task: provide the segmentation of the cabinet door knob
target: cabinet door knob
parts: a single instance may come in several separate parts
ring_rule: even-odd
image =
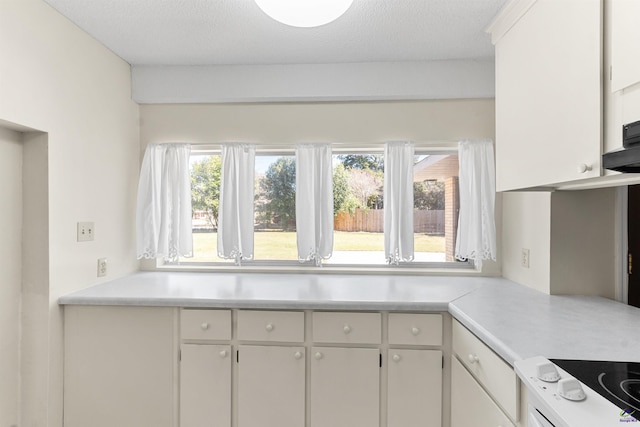
[[[578,165],[577,169],[578,173],[584,173],[592,170],[592,167],[593,166],[582,163]]]
[[[229,353],[225,350],[221,350],[219,354],[221,358],[226,358],[228,354]]]
[[[479,362],[479,357],[476,355],[474,354],[470,354],[469,353],[468,358],[469,363],[474,364],[478,362]]]
[[[320,352],[316,352],[314,356],[316,360],[319,360],[323,358],[323,354]]]
[[[299,351],[298,351],[294,353],[294,357],[295,359],[300,360],[302,357],[302,353]]]
[[[395,363],[396,361],[396,363],[400,361],[401,360],[401,356],[397,354],[394,354],[392,358]]]
[[[201,329],[204,330],[208,330],[210,326],[208,322],[207,324],[206,322],[201,324]]]
[[[266,330],[266,331],[270,332],[274,330],[274,325],[272,323],[268,323],[270,324],[267,324],[265,328]]]
[[[420,329],[417,327],[412,327],[411,332],[414,336],[416,336],[420,333]]]
[[[343,328],[343,330],[345,334],[349,334],[351,331],[352,330],[350,326],[349,325],[345,325]]]

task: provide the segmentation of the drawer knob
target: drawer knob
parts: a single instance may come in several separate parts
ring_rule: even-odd
[[[415,336],[416,336],[421,332],[419,328],[415,327],[414,326],[411,330],[411,333]]]
[[[201,324],[201,329],[205,331],[209,329],[210,326],[208,322],[207,324],[206,322]]]
[[[294,357],[296,360],[300,360],[302,357],[302,353],[299,351],[298,351],[294,353]]]
[[[225,350],[221,350],[219,354],[221,358],[226,358],[228,354],[229,353]]]
[[[320,352],[316,352],[314,356],[316,360],[319,360],[323,358],[323,354]]]
[[[270,324],[267,324],[265,328],[266,330],[266,331],[270,332],[274,330],[274,325],[272,323],[268,323]]]
[[[396,363],[400,361],[401,360],[401,356],[397,354],[394,354],[392,358],[395,363],[396,361]]]
[[[474,364],[478,362],[479,362],[479,357],[476,355],[474,354],[470,354],[469,353],[468,358],[469,363]]]
[[[349,334],[351,331],[352,330],[350,326],[349,325],[345,325],[343,328],[343,330],[345,334]]]

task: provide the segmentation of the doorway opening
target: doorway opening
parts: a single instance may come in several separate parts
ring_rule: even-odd
[[[628,304],[636,307],[640,307],[640,185],[629,185],[627,192],[627,272],[628,279],[627,294],[627,298]]]

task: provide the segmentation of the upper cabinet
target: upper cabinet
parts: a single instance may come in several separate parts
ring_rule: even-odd
[[[609,0],[611,5],[611,91],[614,92],[622,90],[640,82],[640,55],[638,55],[638,51],[640,44],[640,25],[638,25],[638,19],[640,16],[640,1],[636,0]]]
[[[602,73],[603,5],[601,0],[514,0],[507,5],[489,29],[496,49],[496,147],[497,191],[503,191],[549,186],[601,176],[602,132]]]

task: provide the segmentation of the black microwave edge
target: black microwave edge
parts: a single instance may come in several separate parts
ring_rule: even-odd
[[[627,148],[635,145],[640,143],[640,121],[635,122],[623,125],[623,147]]]

